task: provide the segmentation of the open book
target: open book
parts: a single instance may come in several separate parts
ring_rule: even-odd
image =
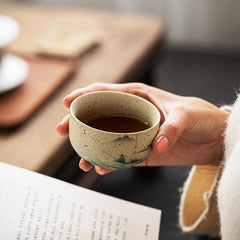
[[[115,198],[80,187],[46,176],[6,164],[0,162],[0,239],[9,240],[15,239],[19,240],[24,239],[48,239],[91,240],[157,240],[159,237],[161,211],[159,210],[126,201]]]

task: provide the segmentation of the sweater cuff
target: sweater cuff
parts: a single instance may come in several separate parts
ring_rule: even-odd
[[[183,190],[180,203],[179,220],[181,228],[185,232],[190,232],[198,234],[207,234],[215,236],[219,236],[220,229],[219,224],[219,215],[217,205],[217,194],[216,196],[217,186],[220,174],[220,168],[216,166],[204,165],[206,166],[195,166],[193,167],[185,184]]]
[[[231,112],[232,110],[232,105],[223,105],[225,106],[221,106],[220,109],[226,111]]]

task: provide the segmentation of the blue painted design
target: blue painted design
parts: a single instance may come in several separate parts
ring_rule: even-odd
[[[126,162],[126,160],[123,154],[122,153],[118,159],[113,159],[113,161],[112,162],[104,163],[99,159],[94,160],[90,160],[80,156],[79,154],[79,156],[87,161],[92,164],[95,165],[110,169],[114,169],[129,168],[143,161],[145,159],[131,159],[130,162]]]
[[[124,154],[121,154],[119,159],[116,160],[120,163],[126,163],[126,161],[123,155]]]
[[[131,139],[128,135],[124,135],[126,136],[120,137],[114,140],[114,142],[126,142],[133,141],[136,139],[132,138]]]
[[[145,159],[130,159],[130,163],[133,164],[134,163],[141,162]]]

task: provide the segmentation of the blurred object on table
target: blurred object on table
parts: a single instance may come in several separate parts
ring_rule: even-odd
[[[69,8],[67,10],[62,8],[47,8],[40,6],[35,7],[34,11],[30,11],[32,6],[22,5],[11,5],[11,9],[6,5],[1,5],[0,13],[7,13],[16,19],[17,19],[21,26],[21,34],[16,41],[9,46],[9,49],[13,52],[24,56],[29,55],[31,56],[39,53],[39,43],[50,37],[54,36],[59,31],[61,33],[66,31],[70,32],[68,34],[76,36],[78,31],[80,34],[87,32],[95,37],[101,46],[110,41],[115,45],[125,45],[126,49],[133,41],[140,38],[145,39],[151,28],[156,28],[163,34],[163,23],[155,19],[140,15],[135,16],[129,15],[122,15],[103,11],[101,12],[93,10],[86,10],[78,8],[77,9]]]
[[[0,96],[0,127],[13,127],[22,123],[28,119],[41,105],[50,95],[54,93],[61,84],[68,79],[68,77],[75,69],[76,65],[74,61],[70,61],[68,62],[55,59],[27,58],[25,59],[29,66],[30,72],[26,82],[20,87]],[[11,73],[17,73],[16,69]],[[0,84],[1,87],[1,81]]]
[[[27,78],[29,74],[29,69],[27,64],[24,60],[17,56],[7,53],[7,46],[11,43],[16,39],[19,34],[20,30],[20,26],[16,20],[8,16],[0,15],[0,94],[4,93],[17,87],[21,85]]]
[[[17,21],[14,19],[10,17],[4,15],[0,15],[0,50],[1,50],[9,45],[12,41],[14,41],[19,34],[20,30],[20,27]]]
[[[22,59],[18,56],[8,53],[8,46],[16,39],[20,32],[20,27],[16,20],[8,16],[0,15],[0,50],[1,54],[0,77],[0,94],[4,94],[0,96],[0,127],[12,127],[18,125],[27,119],[60,85],[73,71],[76,65],[74,61],[70,62],[44,59],[38,58],[27,58],[27,60],[23,54]]]
[[[29,67],[26,61],[19,57],[12,54],[5,54],[2,58],[0,68],[0,94],[4,93],[13,89],[19,86],[24,83],[27,78],[29,74]]]
[[[84,29],[86,30],[80,29],[80,30],[76,28],[72,29],[67,26],[65,28],[62,26],[56,26],[55,29],[51,29],[42,36],[39,40],[36,45],[36,50],[37,54],[45,56],[49,56],[72,59],[70,58],[76,58],[82,55],[95,46],[99,45],[101,41],[101,34],[99,30],[95,29]]]

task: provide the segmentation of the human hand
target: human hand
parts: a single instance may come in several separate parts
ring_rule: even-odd
[[[142,97],[151,102],[157,107],[161,115],[161,124],[157,136],[153,142],[153,151],[146,160],[136,166],[150,166],[173,165],[198,165],[209,164],[218,165],[222,157],[223,139],[222,135],[226,125],[226,121],[228,117],[229,113],[221,110],[212,104],[202,99],[194,97],[186,97],[180,96],[140,83],[114,84],[95,83],[84,88],[78,89],[74,91],[69,95],[65,97],[63,101],[65,105],[68,109],[74,99],[84,94],[95,91],[117,91],[129,93]],[[68,135],[69,116],[66,116],[56,127],[57,131],[62,135]],[[88,171],[94,166],[81,158],[79,165],[84,171]],[[100,174],[105,174],[113,170],[103,168],[95,165],[95,170]]]

